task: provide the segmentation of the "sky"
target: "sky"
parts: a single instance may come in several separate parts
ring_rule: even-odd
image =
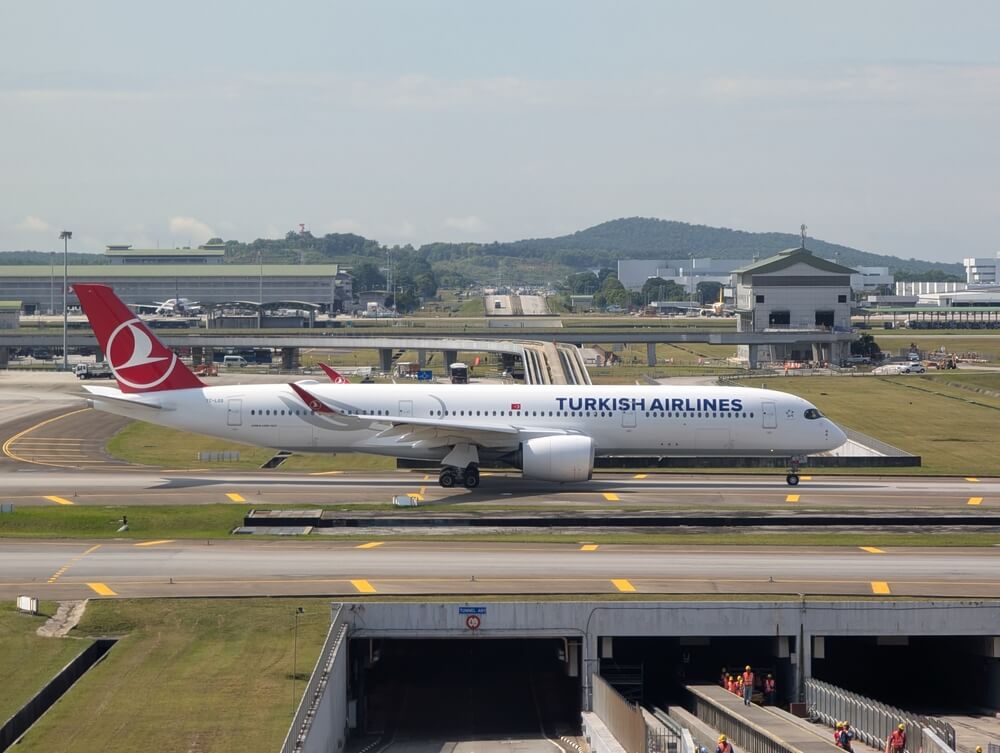
[[[281,236],[303,223],[312,233],[355,232],[388,244],[506,240],[567,234],[617,217],[644,216],[753,231],[797,232],[803,222],[815,237],[877,253],[950,262],[1000,251],[1000,3],[903,0],[816,2],[505,0],[234,2],[44,2],[4,3],[0,13],[0,250],[61,250],[60,230],[73,230],[72,250],[96,251],[113,242],[145,247],[200,244],[214,236],[239,240]]]

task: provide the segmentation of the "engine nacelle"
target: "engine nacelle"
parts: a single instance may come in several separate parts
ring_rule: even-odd
[[[563,482],[579,482],[589,480],[592,475],[594,460],[594,443],[591,437],[576,435],[560,435],[531,438],[521,444],[520,457],[523,477],[528,479]]]

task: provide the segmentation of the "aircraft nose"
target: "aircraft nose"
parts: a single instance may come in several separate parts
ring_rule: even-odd
[[[830,443],[830,449],[834,449],[844,444],[847,440],[847,436],[843,430],[833,422],[828,420],[828,429],[827,433]]]

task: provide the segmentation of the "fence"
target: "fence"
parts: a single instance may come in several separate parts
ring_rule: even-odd
[[[593,688],[593,710],[627,753],[647,753],[647,726],[638,705],[628,702],[609,684],[601,677],[596,674],[592,676]]]
[[[690,697],[690,709],[695,716],[706,725],[726,735],[732,743],[747,753],[798,753],[796,749],[760,730],[752,723],[732,713],[727,709],[699,691],[689,687]]]
[[[806,679],[805,684],[806,703],[810,717],[831,725],[841,720],[849,721],[857,739],[876,749],[884,749],[888,738],[898,724],[903,723],[906,727],[908,753],[938,751],[942,741],[946,750],[954,751],[956,743],[956,734],[953,727],[940,719],[911,713],[850,692],[815,679]],[[934,734],[926,734],[929,729]]]

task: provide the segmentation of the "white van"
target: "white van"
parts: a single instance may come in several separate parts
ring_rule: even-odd
[[[244,357],[237,355],[224,355],[222,366],[226,368],[233,367],[245,367],[249,364]]]

